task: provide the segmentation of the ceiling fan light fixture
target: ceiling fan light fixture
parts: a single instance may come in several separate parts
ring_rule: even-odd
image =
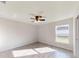
[[[34,21],[34,23],[38,23],[38,21]]]
[[[38,23],[46,20],[45,19],[42,15],[37,14],[39,15],[33,15],[33,17],[29,19],[33,19],[34,21],[34,23]]]

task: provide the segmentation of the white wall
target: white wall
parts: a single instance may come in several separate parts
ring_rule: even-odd
[[[38,29],[39,31],[38,30],[39,34],[39,41],[43,43],[47,43],[47,44],[60,47],[71,50],[73,49],[73,22],[72,18],[70,18],[56,22],[53,22],[48,24],[40,25]],[[70,44],[68,45],[57,43],[55,41],[55,26],[57,25],[61,25],[62,24],[69,24],[70,25],[69,29],[70,33]]]
[[[10,49],[24,45],[26,45],[37,41],[36,38],[36,34],[37,36],[36,31],[36,26],[34,25],[27,24],[20,22],[13,21],[4,19],[0,19],[0,51],[4,51],[5,50]]]
[[[73,31],[72,28],[73,27],[72,24],[73,20],[72,22],[72,18],[70,19],[68,19],[60,21],[47,24],[44,24],[39,26],[37,25],[27,24],[20,22],[10,20],[2,19],[1,17],[0,22],[0,51],[3,51],[9,49],[15,48],[20,46],[29,44],[35,42],[39,41],[40,42],[46,43],[52,45],[64,48],[72,50],[72,39],[73,41],[72,37],[73,33],[72,32]],[[70,24],[70,34],[71,32],[70,36],[70,44],[69,45],[65,45],[59,44],[55,42],[55,25],[66,24],[66,23]]]

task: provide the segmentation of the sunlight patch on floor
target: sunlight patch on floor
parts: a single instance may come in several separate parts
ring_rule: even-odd
[[[46,53],[51,52],[55,52],[56,50],[49,47],[44,47],[42,48],[36,48],[35,50],[40,53]]]
[[[41,47],[43,48],[39,48],[29,49],[17,50],[12,51],[13,56],[16,57],[21,57],[25,56],[34,55],[42,53],[55,52],[56,50],[49,47]]]
[[[25,49],[23,50],[18,50],[12,51],[13,56],[16,57],[20,57],[29,55],[33,55],[38,54],[38,53],[31,49]]]

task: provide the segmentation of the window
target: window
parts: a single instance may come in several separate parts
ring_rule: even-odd
[[[60,25],[56,26],[56,42],[67,44],[69,44],[69,24],[64,24],[66,25]]]

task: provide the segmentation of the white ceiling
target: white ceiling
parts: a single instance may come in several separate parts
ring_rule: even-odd
[[[38,2],[40,1],[37,2],[33,1],[8,1],[6,2],[8,3],[4,4],[0,2],[0,17],[5,18],[12,20],[20,21],[28,23],[33,23],[29,21],[31,21],[30,17],[32,16],[29,14],[33,13],[36,14],[41,11],[43,11],[43,14],[42,15],[46,17],[46,21],[42,23],[49,23],[54,21],[58,21],[64,19],[64,18],[73,17],[73,16],[77,9],[79,5],[79,2],[66,2],[68,1],[64,2],[66,1],[62,2],[63,1],[58,2],[52,1],[53,2],[49,1],[51,2],[46,1],[48,2],[42,1]]]

